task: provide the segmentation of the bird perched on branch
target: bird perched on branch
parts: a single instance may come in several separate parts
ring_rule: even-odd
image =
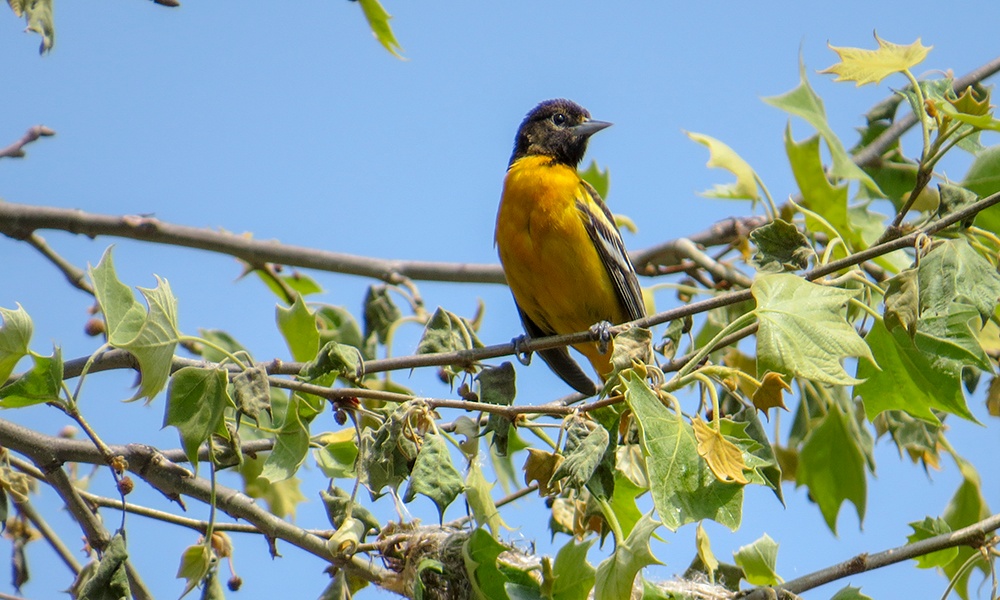
[[[589,111],[566,99],[544,101],[528,113],[517,132],[513,153],[508,166],[496,222],[495,241],[508,284],[529,338],[578,332],[633,320],[646,316],[639,283],[612,215],[594,188],[580,177],[576,169],[585,153],[590,136],[612,124],[591,119]],[[553,371],[577,391],[592,396],[599,389],[570,355],[566,346],[538,352]],[[602,354],[594,341],[573,346],[587,358],[602,380],[611,373],[610,352]]]

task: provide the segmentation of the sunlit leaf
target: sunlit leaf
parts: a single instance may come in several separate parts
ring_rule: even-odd
[[[315,316],[307,307],[301,295],[296,295],[293,305],[287,308],[280,305],[276,306],[276,319],[279,329],[294,360],[301,362],[311,361],[316,357],[319,350],[319,333]]]
[[[850,417],[842,412],[836,403],[832,403],[827,414],[818,426],[812,429],[806,437],[799,454],[796,484],[809,487],[810,495],[816,502],[830,530],[836,534],[837,517],[840,507],[845,500],[855,505],[859,521],[863,521],[866,507],[867,485],[864,456],[850,433],[847,421]]]
[[[859,86],[869,83],[878,83],[887,76],[907,70],[923,61],[932,47],[923,46],[919,38],[912,44],[904,46],[885,41],[874,34],[879,47],[877,50],[828,46],[840,56],[840,62],[820,72],[838,75],[835,81],[853,81]]]
[[[748,163],[726,144],[712,137],[702,134],[691,132],[686,132],[689,138],[696,142],[704,145],[709,149],[710,157],[707,166],[721,168],[729,171],[735,175],[737,179],[735,183],[724,186],[717,186],[715,189],[701,193],[705,196],[717,198],[736,199],[747,199],[757,202],[759,196],[755,173]]]
[[[0,388],[0,408],[14,408],[49,402],[59,401],[63,378],[63,362],[59,348],[55,348],[51,357],[42,356],[32,352],[33,367],[8,385]]]
[[[0,385],[4,384],[10,376],[18,362],[28,353],[28,348],[33,330],[33,323],[27,312],[18,303],[18,308],[13,310],[0,307],[0,317],[4,321],[0,331]]]
[[[922,521],[908,523],[915,533],[907,536],[907,540],[910,544],[941,535],[951,533],[952,529],[947,522],[940,518],[927,517]],[[942,567],[953,561],[958,556],[958,547],[952,547],[915,557],[918,568],[929,568]]]
[[[692,421],[692,426],[697,443],[698,454],[704,459],[713,473],[720,481],[741,484],[745,484],[749,482],[743,474],[743,470],[747,467],[743,460],[741,449],[725,438],[719,430],[711,427],[697,416]]]
[[[778,544],[765,533],[761,538],[750,544],[740,547],[734,554],[735,563],[742,568],[747,581],[753,585],[763,586],[780,584],[784,580],[776,573],[776,563]]]
[[[857,291],[819,285],[790,274],[769,274],[756,277],[751,289],[757,302],[756,312],[759,319],[759,329],[757,335],[757,367],[760,374],[772,371],[832,385],[848,385],[860,381],[847,374],[841,363],[844,358],[855,357],[872,360],[872,352],[843,315],[843,308],[849,300],[857,295]]]
[[[757,251],[751,258],[751,264],[761,272],[770,272],[795,271],[807,268],[809,260],[815,254],[808,240],[802,232],[792,224],[780,219],[776,219],[771,222],[750,232],[750,241],[756,246]]]
[[[403,59],[401,53],[402,49],[393,32],[389,24],[391,17],[377,0],[358,0],[366,19],[373,34],[379,42],[385,49],[398,58]]]
[[[652,534],[661,523],[652,518],[652,513],[646,513],[639,521],[625,540],[616,545],[614,552],[598,566],[596,574],[596,584],[594,588],[594,600],[617,600],[630,597],[634,579],[641,569],[652,564],[663,564],[653,555],[649,545]]]
[[[504,588],[505,578],[498,568],[497,563],[497,557],[508,549],[497,541],[485,530],[480,527],[474,530],[469,536],[462,548],[462,554],[472,587],[477,597],[486,600],[504,600],[508,598]]]
[[[598,165],[596,160],[592,160],[586,169],[579,171],[579,174],[582,179],[591,185],[602,199],[607,200],[610,186],[610,173],[608,168],[602,170]]]
[[[228,375],[224,369],[210,369],[191,367],[184,367],[175,373],[171,379],[167,394],[167,404],[163,425],[176,427],[179,433],[182,446],[190,462],[194,465],[198,466],[198,452],[200,445],[221,428],[225,408],[234,405],[227,391]]]
[[[39,53],[43,54],[51,50],[54,44],[54,37],[53,0],[7,0],[15,15],[19,17],[24,16],[27,22],[27,31],[31,31],[43,37],[39,49]]]
[[[449,451],[442,436],[430,430],[424,436],[411,473],[410,482],[403,496],[403,502],[410,502],[419,494],[425,495],[433,501],[438,509],[441,520],[445,510],[465,489],[463,479],[453,464]]]

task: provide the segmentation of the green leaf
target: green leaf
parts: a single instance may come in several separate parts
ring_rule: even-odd
[[[475,596],[481,600],[504,600],[508,598],[504,586],[506,579],[497,567],[497,557],[508,549],[494,539],[487,531],[481,528],[476,528],[470,535],[462,547],[463,558]]]
[[[951,533],[952,529],[944,519],[927,517],[922,521],[917,521],[909,523],[914,532],[906,538],[910,544],[940,535]],[[928,568],[943,567],[954,560],[958,554],[958,547],[952,547],[916,557],[915,558],[918,568]]]
[[[696,529],[696,546],[698,558],[705,567],[707,572],[711,577],[718,568],[719,563],[711,549],[711,545],[710,540],[702,522],[699,522]]]
[[[362,433],[358,466],[361,472],[360,481],[367,486],[373,496],[378,497],[385,485],[396,489],[409,474],[411,467],[419,452],[419,448],[413,438],[413,427],[410,418],[418,418],[417,411],[426,411],[426,406],[412,402],[399,405],[373,435],[369,429]]]
[[[757,247],[757,251],[751,258],[751,264],[761,272],[776,272],[802,270],[808,267],[808,263],[814,252],[805,235],[792,224],[777,218],[770,223],[754,230],[750,234],[750,241]]]
[[[211,549],[204,543],[188,546],[182,554],[181,561],[176,575],[178,579],[182,578],[187,581],[181,597],[185,596],[195,588],[208,574],[213,561],[213,554]]]
[[[664,526],[673,531],[685,524],[706,518],[714,520],[735,531],[739,526],[742,514],[743,486],[719,481],[698,454],[694,431],[681,414],[668,410],[642,379],[632,371],[626,375],[626,401],[632,410],[640,429],[640,441],[645,458],[653,502]]]
[[[843,183],[835,184],[831,182],[822,163],[820,151],[820,136],[813,136],[802,142],[794,142],[790,121],[784,132],[784,143],[787,156],[802,197],[802,206],[820,216],[835,230],[826,232],[831,236],[843,238],[851,247],[857,249],[861,242],[848,215],[848,186]],[[806,227],[811,231],[824,231],[828,229],[822,222],[807,214],[806,219]]]
[[[358,539],[362,542],[369,532],[381,532],[381,526],[377,518],[366,508],[354,502],[350,494],[340,488],[331,485],[329,490],[321,490],[320,495],[329,521],[332,526],[339,529],[343,526],[348,518],[353,518],[360,524]]]
[[[594,474],[607,448],[609,441],[609,433],[602,426],[589,419],[578,417],[569,417],[569,424],[565,432],[566,439],[562,453],[564,458],[554,472],[550,482],[555,482],[566,479],[566,486],[579,491],[589,481]]]
[[[435,503],[439,512],[439,518],[443,521],[444,510],[465,490],[463,478],[454,466],[443,437],[432,430],[425,434],[410,477],[410,481],[403,497],[404,503],[409,503],[419,494],[425,495]]]
[[[227,391],[228,375],[224,369],[207,369],[192,367],[184,367],[176,372],[171,379],[167,394],[167,404],[163,425],[176,427],[180,435],[181,443],[190,462],[197,468],[198,462],[198,451],[201,444],[222,427],[225,407],[234,405]]]
[[[305,296],[321,293],[324,291],[314,279],[296,270],[288,275],[276,275],[267,273],[262,269],[254,269],[254,271],[263,283],[279,298],[283,300],[286,298],[288,289],[302,296]],[[275,281],[275,277],[282,282]]]
[[[170,372],[173,355],[180,336],[177,325],[177,302],[171,291],[167,281],[157,277],[158,286],[154,289],[138,288],[145,298],[148,306],[148,311],[137,301],[131,289],[118,279],[114,267],[111,247],[104,254],[98,265],[89,271],[95,290],[95,296],[105,318],[108,343],[114,347],[126,350],[134,356],[139,365],[141,379],[138,392],[129,400],[145,398],[151,401],[166,385]]]
[[[364,339],[370,339],[374,333],[379,343],[383,344],[387,342],[392,325],[402,317],[401,312],[389,294],[389,287],[385,285],[372,285],[367,289],[364,301]]]
[[[740,547],[734,554],[735,563],[743,569],[746,579],[750,584],[758,586],[768,586],[780,584],[784,580],[776,573],[776,563],[778,544],[766,534],[751,544]]]
[[[311,361],[316,357],[319,350],[319,333],[315,316],[307,307],[301,295],[296,295],[294,303],[288,308],[278,305],[276,309],[276,318],[279,330],[282,334],[294,360],[301,362]]]
[[[552,569],[553,581],[550,589],[551,595],[551,600],[587,600],[590,590],[594,587],[596,570],[587,560],[587,554],[595,540],[579,541],[571,538],[557,553]]]
[[[706,166],[721,168],[733,173],[737,179],[734,183],[727,185],[718,185],[712,190],[701,192],[703,196],[716,198],[731,199],[748,199],[755,202],[759,200],[759,196],[755,173],[748,163],[726,144],[712,137],[702,134],[690,132],[685,132],[690,139],[707,147],[710,153],[710,158]]]
[[[985,149],[976,156],[960,185],[984,198],[1000,190],[1000,144]],[[1000,233],[1000,205],[994,205],[978,213],[975,221],[978,226],[987,229],[995,234]]]
[[[885,410],[901,410],[935,425],[941,422],[931,409],[951,413],[975,421],[967,406],[961,387],[961,372],[954,361],[941,361],[919,349],[904,330],[898,328],[891,332],[887,331],[882,321],[877,321],[866,336],[865,341],[871,349],[874,360],[881,369],[877,370],[872,364],[862,361],[858,361],[857,376],[865,381],[854,388],[854,393],[862,398],[867,418],[871,420]],[[918,330],[917,339],[921,339],[922,335]]]
[[[853,587],[849,585],[840,590],[832,596],[830,600],[872,600],[872,598],[860,592],[860,588]]]
[[[920,262],[920,279],[921,307],[922,313],[930,310],[940,314],[946,312],[949,305],[956,301],[971,305],[977,309],[984,323],[988,320],[995,310],[1000,293],[1000,276],[991,263],[980,254],[965,239],[950,239],[937,244]]]
[[[782,478],[782,472],[775,455],[774,450],[761,421],[757,410],[745,406],[732,416],[733,422],[746,424],[744,432],[747,438],[757,442],[758,448],[749,451],[765,465],[758,469],[767,484],[774,492],[780,502],[784,505],[783,493],[781,484]]]
[[[990,516],[991,512],[983,496],[981,480],[974,467],[966,461],[956,456],[956,461],[964,479],[945,508],[942,518],[953,531],[969,526]],[[961,567],[979,551],[968,546],[962,546],[954,559],[942,568],[949,580],[955,581],[955,590],[963,600],[968,600],[968,581],[973,569],[968,569],[959,574]],[[989,567],[982,559],[974,565],[986,576],[990,574]]]
[[[238,411],[258,423],[261,412],[271,412],[271,390],[266,369],[263,364],[257,364],[237,373],[232,379],[235,404]]]
[[[800,62],[800,83],[797,88],[782,95],[762,98],[765,102],[790,114],[801,117],[814,127],[827,143],[833,163],[830,174],[836,177],[860,181],[874,193],[881,194],[873,179],[852,161],[840,140],[829,126],[822,100],[809,85],[804,64]]]
[[[15,15],[19,17],[24,16],[27,23],[27,31],[31,31],[43,36],[38,53],[43,54],[51,50],[54,44],[54,37],[53,0],[7,0]]]
[[[285,419],[275,436],[274,446],[264,464],[260,477],[272,484],[289,479],[295,475],[306,457],[309,446],[309,432],[308,427],[302,420],[300,416],[299,407],[303,400],[293,395],[293,399],[286,414]]]
[[[0,387],[4,384],[10,376],[17,364],[28,352],[28,347],[33,331],[33,323],[27,312],[18,303],[16,311],[0,307],[0,317],[4,321],[0,331]]]
[[[494,536],[499,536],[501,527],[506,527],[492,498],[491,491],[494,484],[487,481],[484,475],[479,461],[474,460],[470,462],[466,478],[466,499],[475,520],[479,527],[487,526]]]
[[[635,577],[642,568],[654,564],[663,564],[652,554],[649,544],[652,534],[661,523],[652,519],[652,513],[647,513],[641,518],[625,541],[618,544],[612,555],[601,562],[597,569],[594,596],[595,600],[617,600],[630,597]]]
[[[906,269],[885,282],[886,288],[884,299],[885,306],[884,317],[886,329],[890,331],[897,327],[902,327],[911,337],[915,336],[919,317],[919,285],[917,269]]]
[[[607,201],[610,187],[610,173],[608,169],[600,169],[596,160],[592,160],[587,169],[579,171],[580,177],[592,186],[601,198]]]
[[[831,403],[827,413],[818,426],[812,429],[805,438],[799,455],[796,484],[807,486],[811,496],[818,506],[830,530],[836,535],[837,516],[842,503],[847,500],[854,504],[860,522],[865,517],[867,485],[864,456],[851,432],[847,421],[850,417],[842,412],[838,403]]]
[[[418,345],[417,354],[461,351],[484,347],[476,335],[472,324],[467,320],[439,307],[428,322]],[[456,374],[457,370],[450,366],[448,372],[452,375]]]
[[[346,429],[335,433],[330,433],[319,436],[318,442],[324,445],[313,452],[317,465],[323,472],[325,476],[331,479],[342,478],[356,478],[355,464],[359,452],[354,429]]]
[[[361,379],[364,373],[363,358],[358,348],[337,342],[330,341],[323,346],[313,360],[305,364],[299,374],[307,380],[314,380],[331,373],[353,382]]]
[[[8,385],[0,388],[0,408],[14,408],[28,406],[48,402],[58,401],[63,379],[63,363],[59,348],[55,348],[52,356],[47,357],[31,353],[34,363],[33,368]]]
[[[762,375],[768,371],[804,378],[831,385],[847,385],[860,382],[846,373],[841,363],[842,358],[857,357],[874,360],[868,347],[843,316],[843,307],[849,300],[857,295],[856,291],[814,284],[792,274],[769,274],[758,276],[750,288],[757,303],[756,313],[760,322],[757,337],[757,374]]]
[[[840,56],[841,62],[819,72],[838,75],[835,81],[854,81],[859,87],[868,83],[878,83],[887,76],[907,70],[923,61],[932,47],[923,46],[919,38],[913,43],[907,46],[897,45],[879,38],[876,32],[875,39],[880,47],[876,50],[828,46]]]
[[[497,367],[487,367],[475,377],[479,384],[479,397],[482,402],[502,406],[510,406],[514,401],[516,394],[516,374],[512,364],[508,362],[504,362]],[[502,416],[491,413],[488,417],[485,432],[493,432],[492,443],[500,456],[506,456],[508,451],[508,443],[511,420]]]
[[[404,57],[401,54],[402,49],[393,32],[389,24],[391,17],[377,0],[358,0],[366,19],[373,34],[382,46],[394,56],[401,59]]]
[[[90,600],[118,600],[132,597],[125,566],[128,558],[125,540],[120,530],[111,539],[93,573],[80,588],[78,598]]]

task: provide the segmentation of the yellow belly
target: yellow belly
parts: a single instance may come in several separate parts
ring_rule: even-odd
[[[519,307],[543,330],[557,334],[566,334],[584,330],[601,321],[620,323],[626,318],[610,278],[586,230],[577,201],[599,211],[574,169],[542,157],[530,156],[517,161],[508,171],[497,219],[496,242],[508,283]],[[609,355],[600,355],[593,343],[576,347],[591,360],[600,375],[607,374]]]

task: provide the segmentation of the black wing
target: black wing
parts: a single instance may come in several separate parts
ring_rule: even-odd
[[[645,317],[645,306],[635,270],[629,258],[619,231],[615,225],[613,216],[595,189],[585,181],[580,181],[604,215],[604,220],[589,210],[586,204],[578,200],[577,205],[584,220],[584,224],[589,236],[603,263],[629,321]]]
[[[571,356],[567,347],[552,348],[536,352],[554,372],[569,385],[582,394],[592,396],[597,394],[598,390],[596,385]],[[525,330],[530,338],[537,338],[549,336],[555,334],[543,330],[527,316],[523,310],[518,306],[518,310]]]

